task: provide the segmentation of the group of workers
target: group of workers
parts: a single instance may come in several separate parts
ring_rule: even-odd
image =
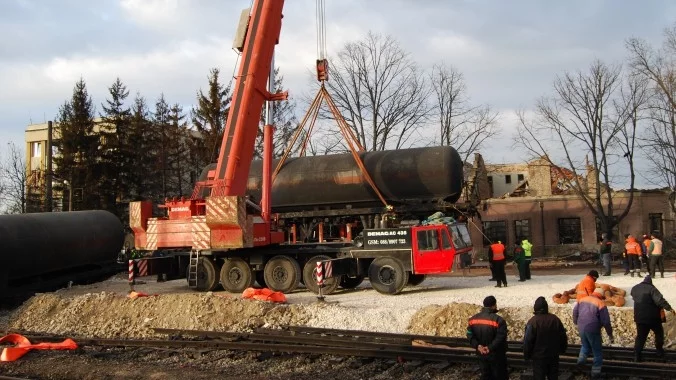
[[[497,241],[489,246],[488,259],[492,277],[489,281],[497,281],[496,287],[507,287],[507,282],[506,277],[505,266],[507,259],[505,246],[501,241]],[[513,255],[513,260],[517,267],[519,275],[519,281],[522,282],[531,279],[530,268],[532,253],[532,249],[533,245],[526,238],[521,241],[514,244]]]
[[[538,297],[534,304],[534,315],[526,324],[523,345],[524,359],[532,362],[533,376],[534,380],[545,379],[553,380],[558,379],[559,355],[567,351],[568,339],[566,329],[558,317],[548,312],[548,303],[544,297]],[[578,356],[577,365],[584,365],[590,353],[594,355],[591,370],[591,379],[600,379],[603,359],[601,330],[604,328],[612,344],[614,340],[610,315],[603,300],[604,296],[596,291],[596,281],[600,274],[592,269],[578,285],[577,302],[573,310],[573,321],[576,326],[582,343]],[[468,320],[467,336],[479,359],[482,380],[504,380],[509,378],[507,366],[507,322],[498,315],[497,300],[493,295],[484,298],[482,311]],[[664,310],[676,314],[657,288],[652,283],[651,276],[647,276],[630,290],[634,303],[634,319],[637,331],[634,348],[634,360],[638,362],[642,361],[641,355],[649,332],[653,330],[657,355],[664,357],[664,330],[662,326]]]
[[[624,275],[628,275],[642,277],[641,272],[642,266],[646,266],[646,272],[653,278],[655,278],[656,271],[659,270],[661,277],[664,278],[663,244],[658,232],[654,232],[649,235],[647,234],[642,235],[642,241],[639,243],[635,236],[626,233],[622,254],[624,271]],[[599,254],[604,269],[603,276],[611,276],[611,258],[612,242],[606,233],[602,233]]]

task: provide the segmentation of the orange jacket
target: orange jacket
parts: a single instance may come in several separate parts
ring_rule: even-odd
[[[505,254],[504,256],[505,246],[500,242],[489,245],[493,254],[493,261],[500,261],[505,260]]]
[[[627,239],[627,243],[625,245],[625,249],[627,254],[634,255],[640,255],[642,251],[641,252],[641,247],[640,245],[633,236],[631,236]]]
[[[593,294],[596,288],[595,280],[591,275],[586,275],[581,282],[577,285],[576,290],[576,298],[577,302],[586,297]]]

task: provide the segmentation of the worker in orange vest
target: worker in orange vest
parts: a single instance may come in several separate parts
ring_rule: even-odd
[[[636,274],[640,277],[642,277],[640,272],[641,266],[639,258],[642,251],[641,246],[633,235],[629,235],[627,238],[627,241],[625,245],[626,256],[632,278]]]
[[[491,244],[490,248],[492,252],[493,256],[493,262],[495,277],[497,283],[496,287],[500,287],[504,286],[507,287],[506,275],[505,270],[505,260],[506,262],[505,253],[505,246],[500,240],[496,243]]]

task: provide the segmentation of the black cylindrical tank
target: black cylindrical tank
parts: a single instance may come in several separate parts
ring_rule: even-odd
[[[367,170],[386,200],[392,204],[400,204],[409,201],[420,201],[443,200],[454,203],[460,196],[463,185],[463,163],[457,151],[451,147],[445,146],[384,151],[368,152],[360,154]],[[365,179],[351,154],[336,154],[338,155],[312,156],[288,159],[280,171],[273,184],[272,191],[272,207],[275,212],[293,211],[315,206],[330,206],[351,205],[355,207],[381,204],[377,196]],[[254,161],[251,167],[248,184],[248,193],[260,201],[262,161]],[[278,163],[276,159],[272,168]]]
[[[124,229],[119,219],[112,213],[105,211],[88,211],[0,215],[0,236],[2,247],[0,254],[0,265],[7,269],[6,274],[9,280],[31,277],[99,263],[113,262],[122,248],[124,237]]]

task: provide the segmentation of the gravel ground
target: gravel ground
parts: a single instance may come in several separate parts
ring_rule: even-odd
[[[555,306],[550,296],[574,287],[590,268],[576,267],[546,271],[534,270],[533,279],[524,283],[517,282],[509,271],[509,287],[496,289],[493,282],[488,282],[485,270],[475,271],[465,278],[457,274],[427,279],[421,286],[408,288],[398,296],[381,295],[371,289],[367,280],[355,290],[341,291],[326,297],[326,302],[318,303],[315,295],[304,291],[297,291],[287,295],[288,305],[280,305],[248,300],[223,292],[201,294],[188,290],[184,280],[157,283],[151,280],[136,286],[136,290],[158,295],[132,300],[125,297],[129,285],[118,276],[99,283],[35,296],[12,313],[0,312],[0,326],[44,333],[106,337],[149,337],[153,335],[151,327],[237,331],[248,331],[253,328],[291,325],[447,336],[464,336],[467,318],[477,311],[485,295],[496,295],[502,316],[508,321],[510,340],[521,339],[525,323],[532,314],[532,303],[541,294],[548,299],[551,311],[560,317],[568,329],[571,343],[579,342],[572,321],[572,304]],[[223,352],[198,353],[138,350],[95,350],[87,348],[76,353],[52,352],[31,353],[17,363],[0,363],[0,373],[35,376],[47,379],[84,378],[136,379],[192,377],[196,378],[309,379],[322,372],[348,379],[423,378],[433,379],[474,378],[473,368],[455,366],[442,371],[430,365],[411,369],[404,363],[381,361],[366,362],[355,359],[298,355],[291,357],[280,355],[262,359],[254,354]],[[624,307],[610,307],[617,345],[632,346],[635,333],[631,296]],[[617,274],[610,277],[601,277],[599,281],[628,291],[642,279]],[[667,291],[674,283],[674,272],[653,281],[672,305],[676,305],[676,293]],[[667,326],[670,340],[675,338],[676,320],[670,319]]]

